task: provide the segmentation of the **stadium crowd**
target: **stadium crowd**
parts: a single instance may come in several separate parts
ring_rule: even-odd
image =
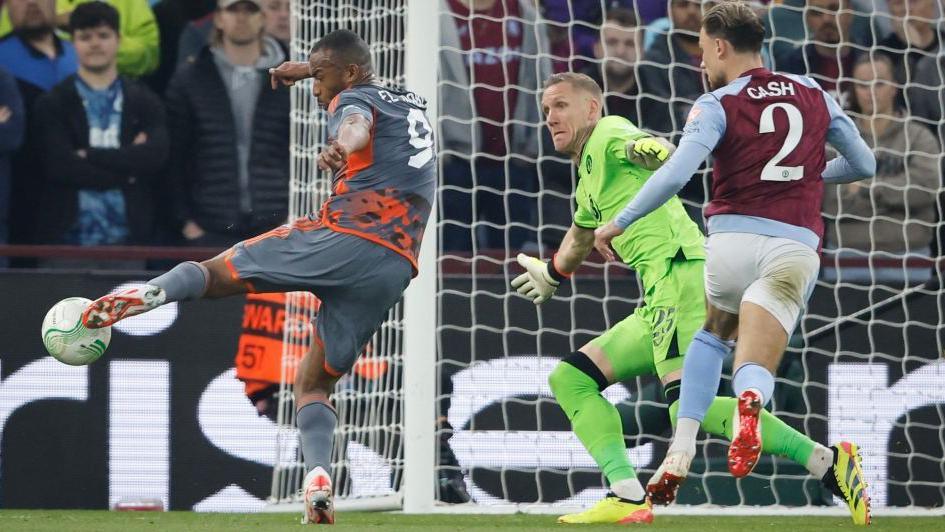
[[[290,16],[288,0],[0,0],[0,242],[18,244],[227,246],[275,226],[288,216],[290,92],[270,89],[267,70],[289,58]],[[710,1],[439,0],[441,16],[440,82],[443,250],[460,253],[488,249],[524,250],[558,240],[570,220],[572,177],[569,163],[555,156],[534,100],[548,74],[571,69],[590,74],[606,91],[606,112],[624,115],[645,129],[676,141],[692,104],[704,91],[697,38],[702,11]],[[940,0],[806,0],[754,2],[770,33],[764,59],[771,69],[812,76],[848,109],[879,159],[876,179],[828,190],[823,204],[828,230],[824,247],[839,254],[880,253],[892,258],[937,256],[940,204],[945,57],[939,39],[944,28]],[[695,178],[681,193],[692,217],[700,223],[705,183]],[[69,260],[49,259],[43,266],[77,265]]]

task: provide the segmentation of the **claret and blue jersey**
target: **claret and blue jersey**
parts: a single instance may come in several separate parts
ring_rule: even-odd
[[[823,224],[820,212],[824,182],[845,182],[871,176],[875,165],[873,154],[860,136],[854,124],[833,99],[810,78],[758,68],[747,72],[727,85],[700,97],[691,110],[677,152],[654,176],[617,218],[617,225],[625,227],[663,202],[682,187],[710,153],[714,155],[712,197],[705,210],[709,233],[741,232],[788,238],[818,250],[823,233]],[[842,156],[826,163],[825,143],[831,144]]]

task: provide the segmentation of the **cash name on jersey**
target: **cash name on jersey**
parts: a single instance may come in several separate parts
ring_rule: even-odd
[[[774,96],[796,96],[795,88],[792,83],[780,81],[770,81],[765,88],[761,86],[755,87],[749,87],[746,91],[749,97],[756,99],[761,99]]]

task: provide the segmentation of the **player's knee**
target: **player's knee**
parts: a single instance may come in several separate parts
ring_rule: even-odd
[[[604,390],[609,384],[601,371],[588,356],[580,351],[576,351],[562,359],[549,376],[549,384],[554,395],[560,399],[561,392],[566,389],[575,390],[585,388],[596,393]],[[574,378],[583,374],[584,379]]]

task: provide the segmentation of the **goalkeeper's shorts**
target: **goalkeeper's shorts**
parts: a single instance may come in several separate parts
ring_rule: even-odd
[[[674,260],[668,273],[647,291],[644,305],[635,310],[632,314],[595,339],[590,342],[603,350],[613,368],[615,381],[621,381],[643,375],[656,375],[660,378],[682,368],[685,354],[689,344],[697,331],[702,327],[706,317],[704,304],[703,271],[704,261],[700,259],[684,260]]]
[[[254,292],[311,291],[322,301],[317,315],[315,341],[321,343],[325,352],[325,370],[336,377],[350,371],[366,344],[387,317],[388,312],[400,299],[412,276],[412,267],[406,259],[394,251],[357,236],[333,231],[323,227],[307,229],[286,225],[268,233],[235,245],[225,258],[232,273],[247,285]]]

